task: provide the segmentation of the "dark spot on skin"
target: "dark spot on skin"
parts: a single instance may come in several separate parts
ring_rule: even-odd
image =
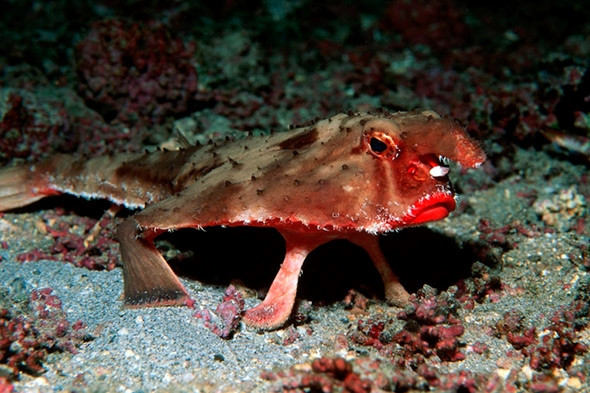
[[[308,146],[314,143],[318,138],[319,134],[317,128],[313,128],[303,133],[299,134],[287,139],[279,144],[279,147],[283,149],[300,149]]]
[[[349,166],[347,164],[343,164],[342,166],[342,170],[348,170],[349,168]]]
[[[225,187],[228,187],[232,185],[232,183],[230,181],[226,180],[224,184],[225,184]]]
[[[263,189],[257,189],[256,191],[257,195],[262,195],[264,191]]]
[[[232,168],[240,167],[242,164],[236,161],[230,157],[228,157],[228,160],[232,166]]]
[[[251,177],[251,181],[253,181],[257,180],[257,179],[253,174]]]
[[[326,184],[326,180],[322,179],[321,179],[317,182],[321,185],[325,185]]]
[[[297,179],[294,180],[294,185],[297,186],[299,186],[301,183],[301,181]]]
[[[295,156],[299,155],[299,152],[297,150],[293,150],[293,156]]]

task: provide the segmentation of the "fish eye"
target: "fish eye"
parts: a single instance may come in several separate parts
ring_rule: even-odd
[[[399,144],[389,135],[383,132],[379,131],[372,130],[365,134],[364,138],[367,150],[373,155],[380,158],[391,157],[392,159],[396,158],[399,153]]]
[[[369,142],[371,150],[375,153],[379,154],[384,152],[387,148],[387,144],[381,140],[375,137],[372,137]]]

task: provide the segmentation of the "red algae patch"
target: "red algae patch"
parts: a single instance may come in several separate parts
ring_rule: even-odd
[[[443,295],[435,296],[434,292],[419,291],[418,295],[411,298],[411,305],[397,315],[398,319],[405,321],[403,328],[397,332],[389,327],[390,323],[387,319],[375,319],[359,320],[357,330],[351,333],[350,338],[353,343],[375,347],[382,353],[391,358],[392,362],[404,367],[408,366],[415,367],[424,363],[426,359],[434,355],[444,361],[459,361],[465,359],[460,338],[464,332],[464,328],[456,313],[459,303],[451,297]]]
[[[276,373],[268,372],[261,373],[262,378],[271,381],[278,381],[275,385],[274,392],[293,392],[314,391],[329,392],[338,391],[354,393],[368,393],[372,391],[374,383],[361,377],[358,373],[354,372],[351,364],[342,358],[331,358],[323,357],[313,361],[310,367],[307,365],[300,367],[294,366],[289,371]]]
[[[2,369],[3,377],[10,379],[18,378],[20,372],[38,376],[45,371],[43,364],[48,354],[55,352],[64,352],[77,353],[77,347],[92,338],[87,332],[83,321],[69,322],[66,314],[62,308],[61,300],[54,294],[52,288],[43,288],[31,291],[29,298],[23,303],[12,302],[0,309],[0,365],[5,365]]]
[[[231,284],[226,290],[221,303],[216,308],[215,313],[210,312],[208,309],[203,309],[196,312],[195,317],[203,320],[204,325],[215,334],[224,339],[230,339],[237,330],[243,314],[245,305],[243,295]]]
[[[78,267],[82,267],[92,270],[112,270],[119,262],[119,247],[114,237],[115,229],[115,223],[113,218],[105,215],[98,221],[88,217],[76,216],[70,216],[66,219],[67,215],[64,209],[59,208],[45,213],[41,221],[36,225],[39,230],[53,240],[53,244],[47,248],[31,250],[17,255],[16,260],[22,262],[34,261],[43,259],[64,261]],[[92,236],[95,231],[97,236]]]
[[[190,45],[186,45],[179,39],[172,37],[172,33],[163,25],[156,22],[128,22],[116,19],[110,19],[93,23],[88,34],[76,46],[77,71],[79,78],[78,91],[90,107],[94,108],[108,121],[116,119],[128,124],[139,122],[149,125],[163,122],[167,117],[187,112],[197,90],[197,72],[191,61],[194,48]]]

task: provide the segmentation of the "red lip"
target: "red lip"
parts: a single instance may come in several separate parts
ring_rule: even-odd
[[[456,205],[455,201],[452,195],[441,193],[437,193],[426,199],[424,199],[413,206],[410,212],[404,216],[403,221],[408,224],[418,224],[426,222],[439,220],[447,217],[449,213],[455,209]]]

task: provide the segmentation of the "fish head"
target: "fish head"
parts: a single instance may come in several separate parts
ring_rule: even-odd
[[[449,161],[453,161],[464,167],[471,168],[478,167],[485,159],[485,154],[477,142],[470,138],[460,124],[450,119],[442,118],[431,110],[421,112],[403,112],[361,119],[358,124],[362,127],[358,146],[354,151],[358,168],[364,167],[359,176],[364,180],[364,188],[356,181],[356,191],[366,194],[361,214],[368,219],[366,225],[367,230],[380,232],[404,226],[409,226],[444,218],[456,208],[455,195],[448,175],[450,171]]]

